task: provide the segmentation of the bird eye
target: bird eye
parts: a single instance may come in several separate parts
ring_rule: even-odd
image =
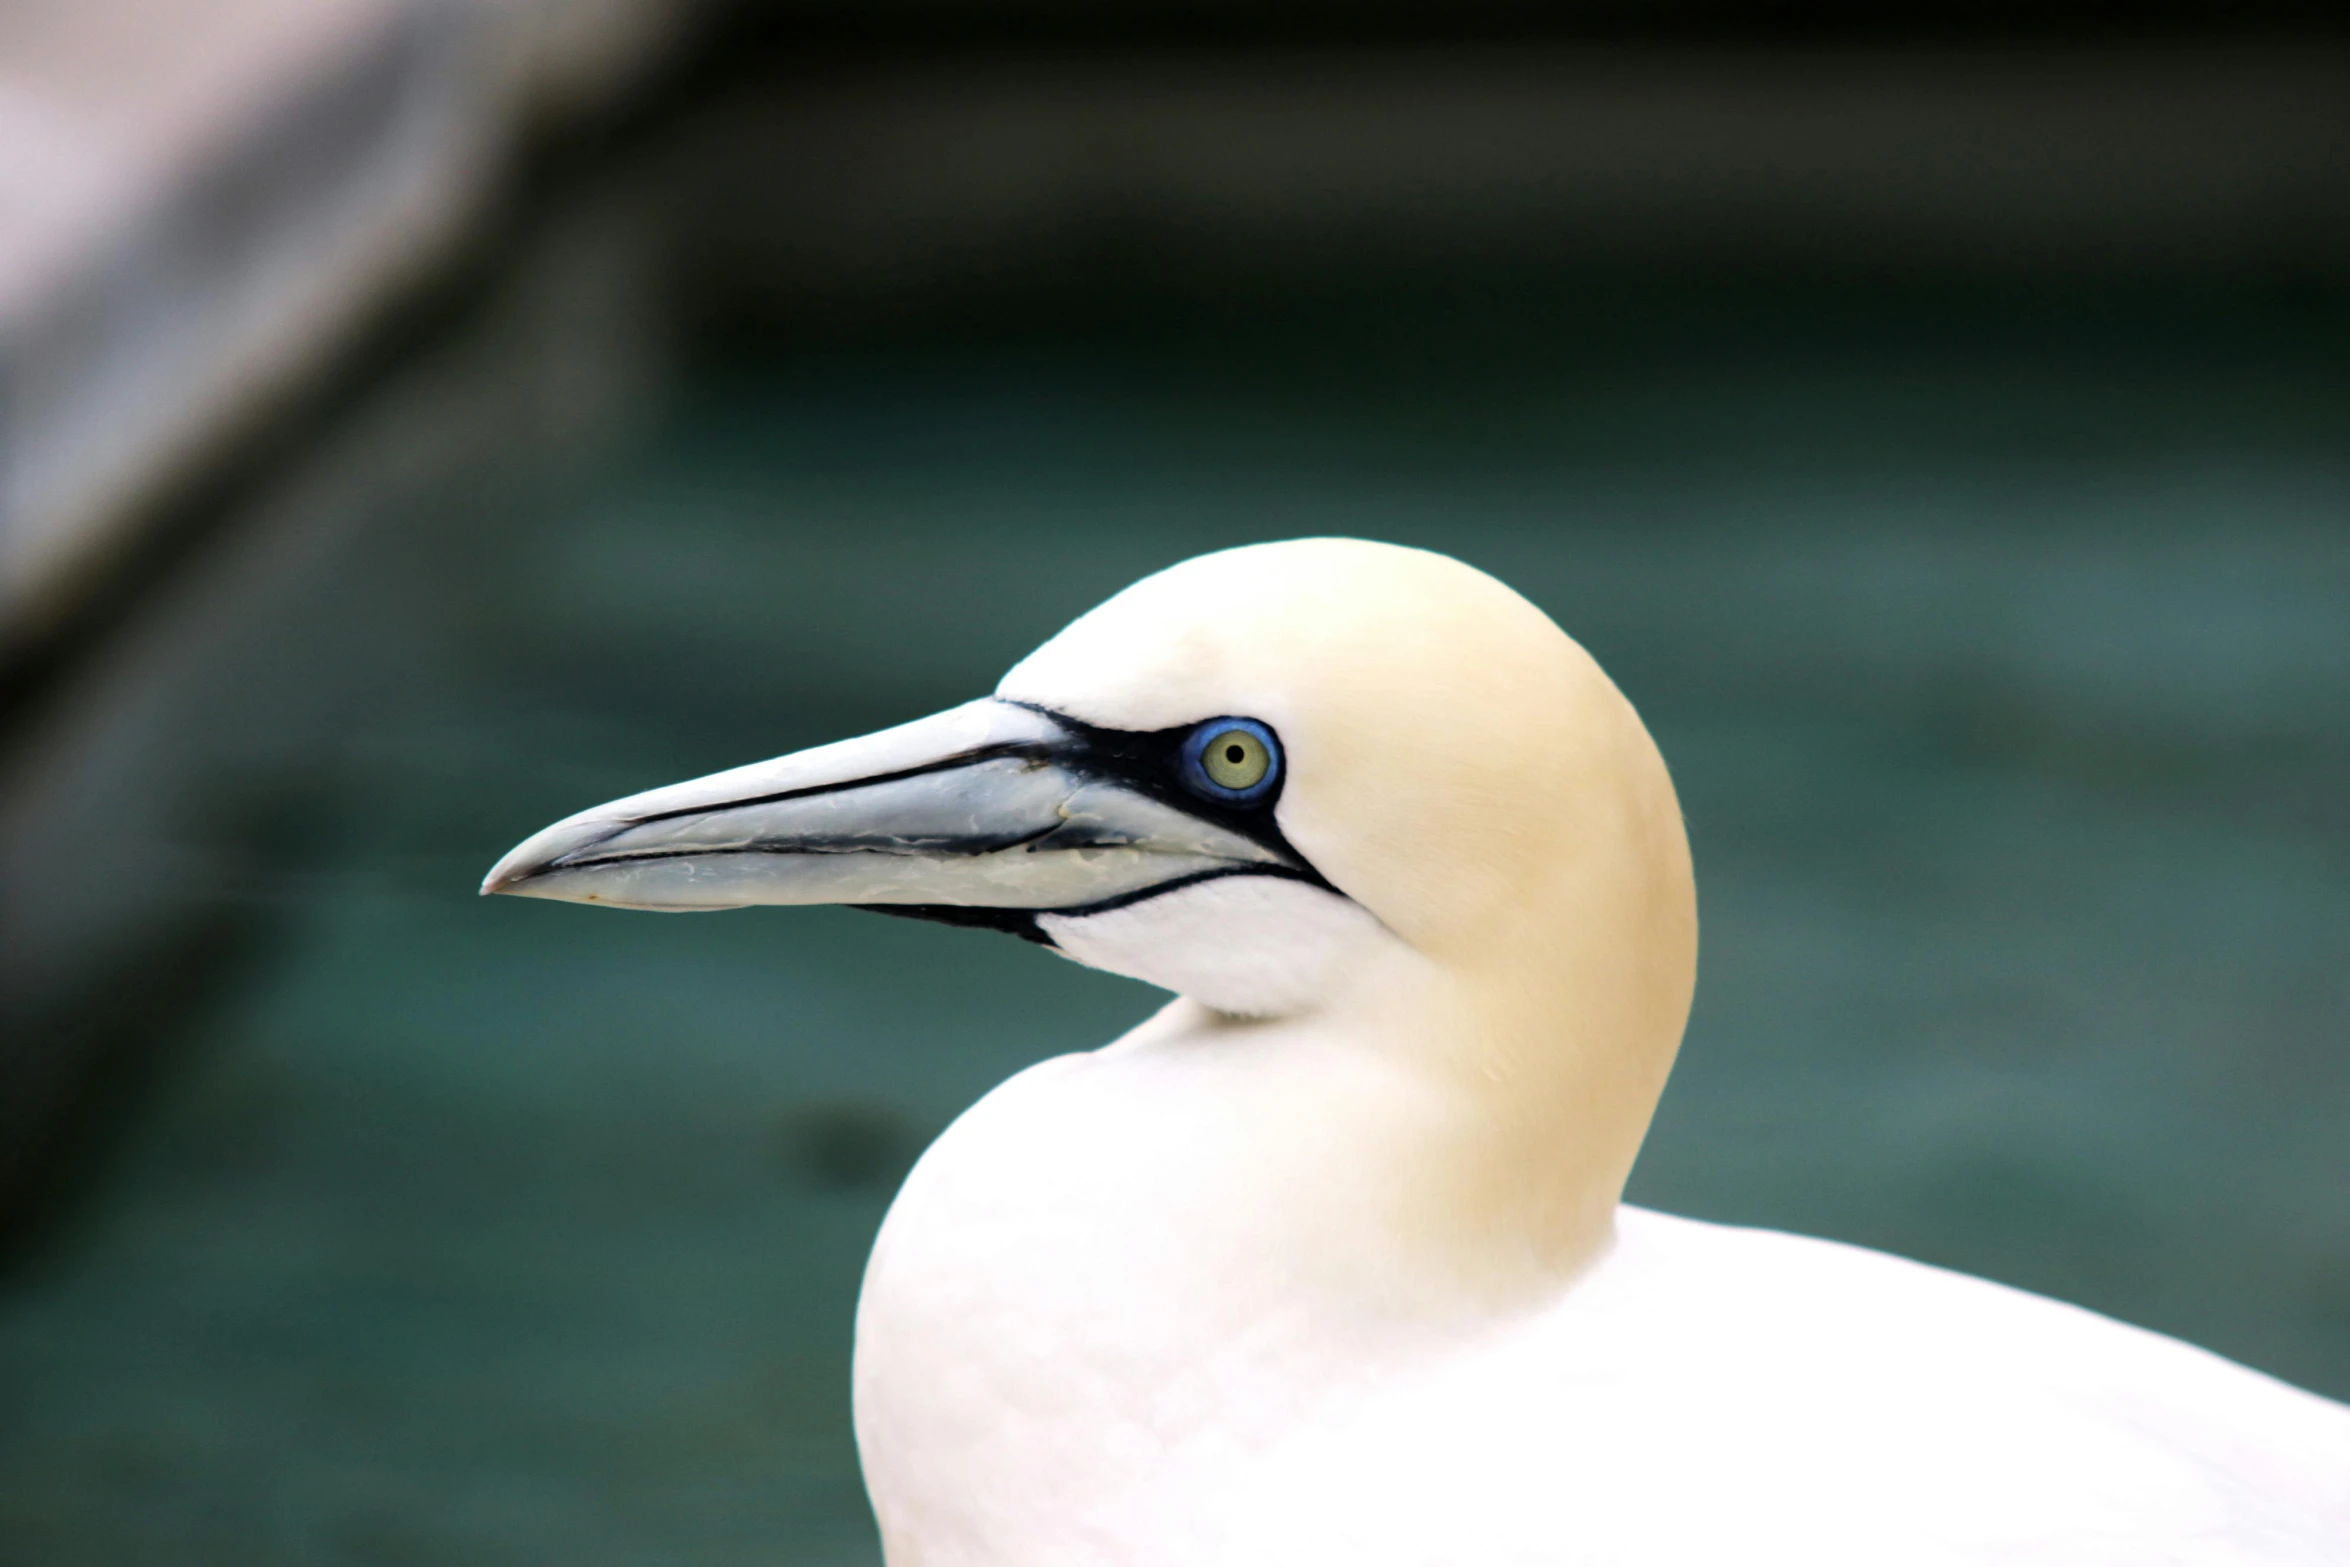
[[[1212,739],[1203,753],[1202,761],[1209,778],[1221,787],[1236,791],[1246,790],[1258,783],[1269,769],[1269,754],[1256,737],[1239,730],[1230,730]]]
[[[1268,794],[1279,778],[1280,756],[1278,743],[1268,727],[1249,719],[1219,717],[1197,726],[1183,747],[1186,782],[1197,792],[1216,800],[1232,803],[1252,803]]]

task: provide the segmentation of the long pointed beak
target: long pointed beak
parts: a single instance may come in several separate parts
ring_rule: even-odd
[[[1239,872],[1313,876],[1280,847],[1181,807],[1083,727],[1022,706],[987,698],[893,729],[639,794],[568,817],[524,841],[491,869],[481,891],[656,910],[704,910],[764,904],[845,904],[1064,912],[1131,898],[1172,882]]]

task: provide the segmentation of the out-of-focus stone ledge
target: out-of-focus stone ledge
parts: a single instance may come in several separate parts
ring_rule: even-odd
[[[1698,40],[1667,49],[1596,46],[1149,57],[982,56],[812,76],[796,90],[730,106],[697,164],[699,210],[723,215],[686,243],[698,298],[717,291],[797,310],[893,309],[1110,255],[1184,281],[1314,277],[1332,267],[1422,268],[1484,257],[1633,269],[1773,269],[1810,276],[2271,283],[2339,291],[2350,273],[2350,47],[2269,41],[2048,47],[1726,46]]]
[[[445,251],[490,191],[517,131],[534,117],[582,108],[618,89],[682,21],[693,0],[22,0],[0,8],[0,645],[56,615],[117,548],[144,501],[337,350],[378,303]]]

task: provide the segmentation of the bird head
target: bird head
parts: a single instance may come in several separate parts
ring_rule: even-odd
[[[1500,1139],[1552,1137],[1548,1106],[1565,1097],[1592,1108],[1576,1188],[1620,1187],[1678,1043],[1695,973],[1694,893],[1682,821],[1663,762],[1633,709],[1589,655],[1528,601],[1486,573],[1426,551],[1340,538],[1241,547],[1193,559],[1140,581],[1092,610],[1011,669],[992,696],[903,726],[635,795],[573,816],[529,838],[496,865],[482,890],[645,910],[835,903],[1014,932],[1086,963],[1163,985],[1225,1020],[1379,1013],[1387,1039],[1425,1070],[1486,1096]]]

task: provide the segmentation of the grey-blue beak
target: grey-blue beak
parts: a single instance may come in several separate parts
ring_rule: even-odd
[[[765,904],[827,904],[1038,912],[1080,910],[1213,875],[1250,873],[1315,877],[1268,826],[1255,832],[1162,788],[1131,747],[1102,743],[1105,733],[1013,702],[984,699],[899,727],[632,796],[570,817],[525,840],[492,868],[481,891],[652,910],[706,910]],[[968,922],[1021,928],[1013,921],[980,917]]]

